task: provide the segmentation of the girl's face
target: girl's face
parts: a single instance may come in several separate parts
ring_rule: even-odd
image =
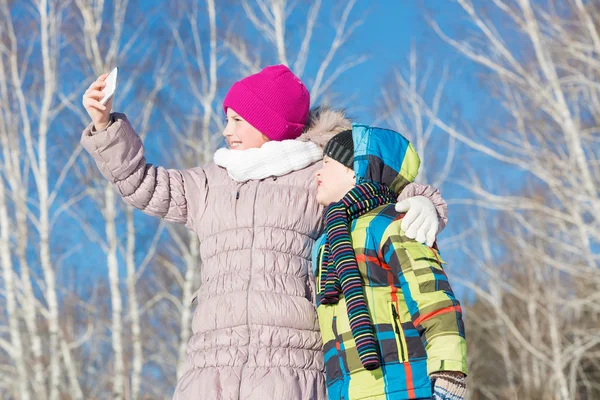
[[[327,206],[332,203],[340,201],[355,185],[356,181],[356,177],[353,171],[337,161],[327,156],[323,158],[323,165],[321,169],[316,172],[317,188],[317,199],[320,205]]]
[[[246,121],[232,109],[228,107],[227,111],[226,126],[223,133],[227,141],[229,148],[233,150],[244,150],[254,148],[260,148],[265,143],[269,141],[269,139]]]

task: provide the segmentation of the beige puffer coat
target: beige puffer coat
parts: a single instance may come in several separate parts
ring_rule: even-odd
[[[314,302],[315,292],[311,264],[311,248],[321,232],[322,209],[316,201],[314,173],[321,167],[318,161],[288,174],[243,182],[235,182],[225,169],[214,164],[185,170],[166,169],[145,163],[143,143],[123,114],[112,114],[113,121],[106,130],[95,133],[90,125],[83,133],[81,143],[94,159],[103,176],[111,182],[124,201],[148,214],[185,225],[199,236],[202,261],[201,284],[197,292],[197,304],[192,323],[193,335],[189,341],[187,366],[175,389],[174,400],[210,399],[276,400],[326,399],[322,345]],[[351,125],[340,113],[326,110],[311,116],[311,126],[299,140],[315,142],[323,147],[329,137]],[[446,217],[446,206],[438,192],[427,186],[412,184],[403,193],[401,198],[424,194],[433,201],[442,219]]]

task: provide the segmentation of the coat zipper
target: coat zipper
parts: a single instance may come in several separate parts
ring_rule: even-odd
[[[237,221],[237,203],[240,197],[240,192],[243,186],[244,186],[249,182],[247,181],[240,183],[237,186],[235,194],[234,213],[234,217]]]
[[[320,288],[321,286],[321,278],[322,260],[324,248],[324,246],[321,246],[318,252],[317,261],[316,282],[316,292],[318,296],[321,292]]]
[[[240,192],[242,187],[246,185],[248,182],[249,181],[245,181],[238,184],[236,189],[235,198],[236,201],[239,200],[240,196]]]
[[[249,297],[252,283],[253,265],[254,248],[254,244],[256,225],[256,200],[259,186],[262,181],[260,179],[257,183],[254,195],[254,198],[252,206],[253,213],[252,218],[253,223],[252,226],[251,255],[250,256],[250,276],[246,296],[246,324],[248,329],[249,337],[248,351],[249,353],[251,330],[249,318]],[[242,366],[240,372],[240,381],[238,391],[239,395],[241,393],[243,374],[249,360],[246,360]],[[238,192],[236,199],[239,198],[239,187]],[[241,188],[246,182],[240,186]]]
[[[401,356],[401,362],[406,362],[404,348],[402,338],[402,334],[398,323],[399,317],[396,308],[394,304],[391,304],[394,328],[398,339],[398,346]]]

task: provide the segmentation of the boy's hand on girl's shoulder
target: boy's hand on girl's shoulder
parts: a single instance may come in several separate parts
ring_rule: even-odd
[[[109,74],[108,73],[104,73],[97,78],[89,87],[84,94],[82,99],[82,103],[93,122],[96,131],[102,131],[108,126],[110,119],[110,113],[112,106],[113,99],[109,100],[106,105],[102,105],[100,101],[104,96],[102,90],[106,85],[105,81]]]
[[[430,247],[434,244],[439,225],[437,210],[432,202],[426,196],[413,196],[397,203],[395,207],[396,211],[406,213],[402,221],[401,228],[405,232],[406,236]]]

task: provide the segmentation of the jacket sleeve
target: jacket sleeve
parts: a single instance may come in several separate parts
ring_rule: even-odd
[[[467,374],[466,344],[464,326],[461,307],[452,290],[447,277],[442,267],[442,261],[437,251],[406,237],[400,227],[402,220],[396,220],[387,229],[381,242],[380,250],[385,262],[397,277],[414,325],[419,332],[426,349],[428,359],[427,364],[429,374],[438,371],[457,371]]]
[[[150,215],[160,217],[172,222],[182,223],[193,230],[196,221],[204,211],[208,187],[206,175],[201,167],[183,170],[167,169],[147,163],[144,154],[144,146],[141,139],[134,131],[125,114],[111,114],[111,123],[104,131],[94,131],[92,124],[82,132],[81,144],[93,158],[101,173],[112,185],[125,202]]]
[[[410,183],[403,189],[398,198],[398,202],[411,197],[420,196],[427,197],[433,204],[437,210],[439,225],[437,235],[446,227],[448,220],[448,205],[441,195],[440,191],[432,186],[415,183]]]

